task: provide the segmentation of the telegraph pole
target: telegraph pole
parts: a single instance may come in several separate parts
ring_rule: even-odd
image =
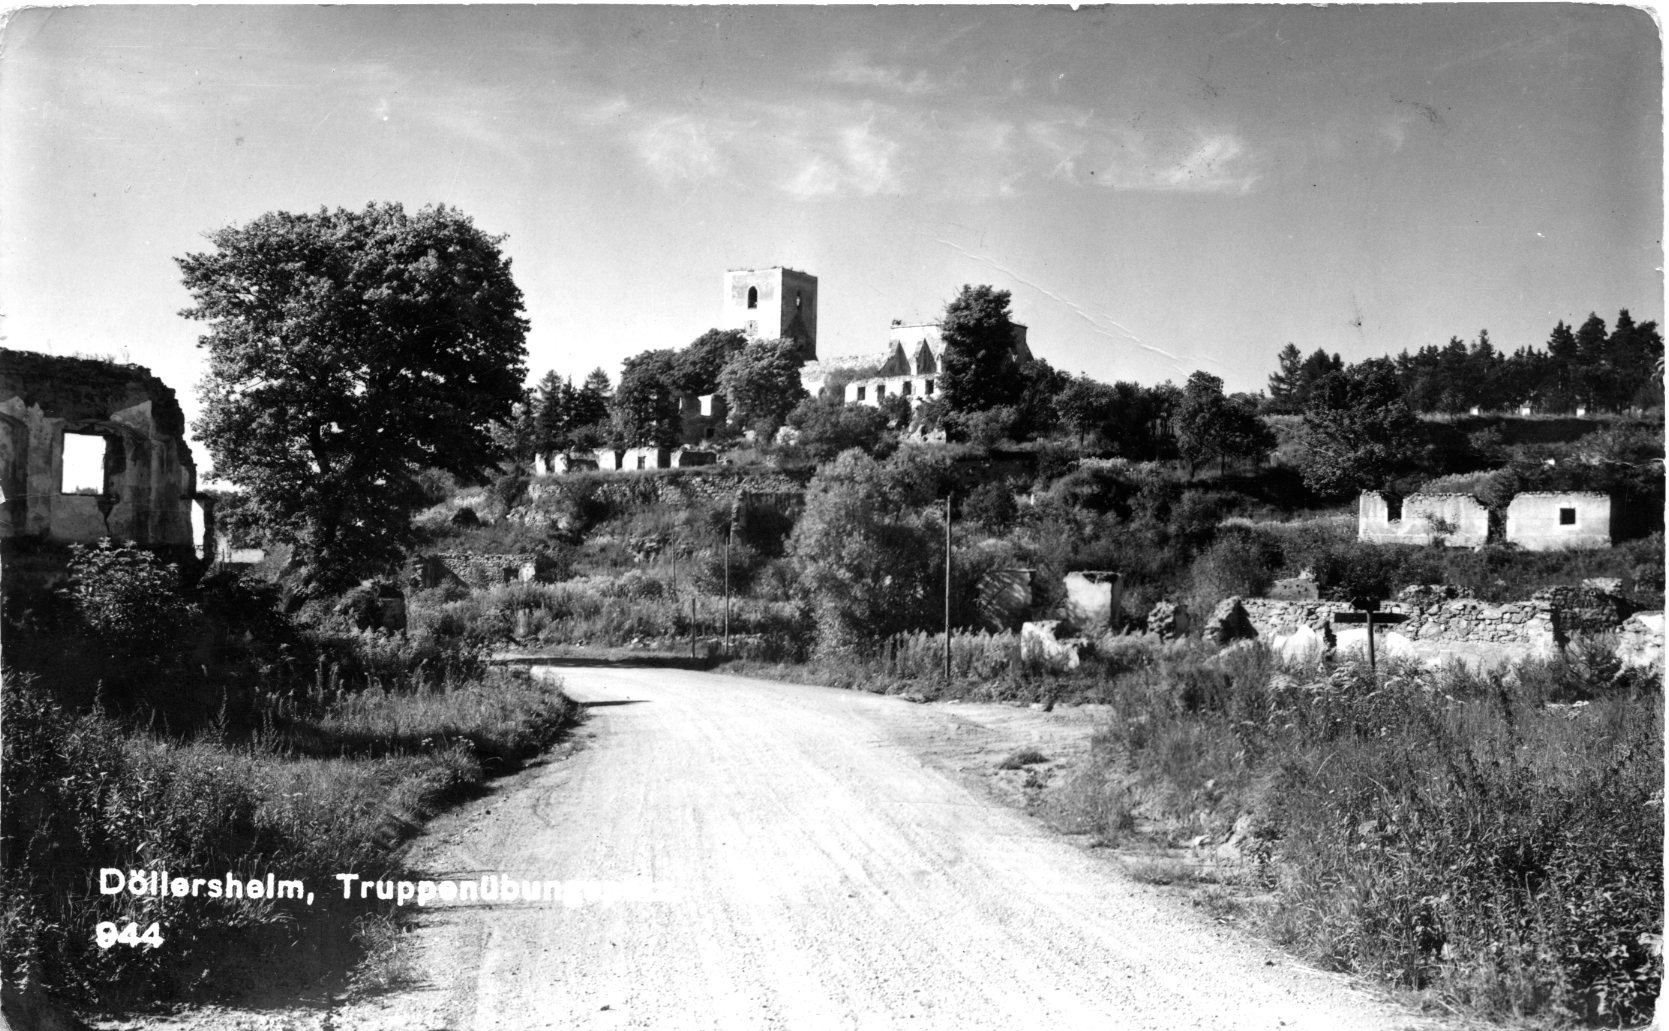
[[[948,493],[945,502],[945,540],[944,563],[945,568],[944,587],[944,624],[943,669],[947,689],[951,678],[951,503],[952,495]]]
[[[729,559],[731,524],[727,524],[727,533],[724,543],[724,600],[723,623],[723,654],[725,658],[729,658],[730,614],[730,572]]]

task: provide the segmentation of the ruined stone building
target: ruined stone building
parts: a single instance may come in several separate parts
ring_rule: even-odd
[[[937,377],[942,365],[944,346],[941,322],[907,324],[895,319],[889,333],[888,348],[878,363],[880,368],[872,375],[845,384],[843,398],[845,403],[878,406],[889,396],[905,396],[914,406],[936,397],[938,389]],[[1017,364],[1029,361],[1032,357],[1027,342],[1027,327],[1016,322],[1013,326],[1012,354]]]
[[[0,538],[83,544],[107,537],[159,548],[179,548],[187,557],[194,546],[192,508],[196,495],[196,470],[186,439],[183,413],[173,390],[141,366],[0,348],[0,510]],[[79,478],[97,482],[70,482],[78,469],[91,467],[94,473]]]
[[[1374,543],[1432,544],[1439,541],[1453,547],[1479,547],[1491,538],[1490,512],[1478,500],[1467,494],[1411,494],[1400,501],[1379,492],[1365,492],[1359,497],[1358,539]],[[1528,550],[1539,551],[1609,547],[1613,541],[1613,502],[1607,494],[1592,492],[1524,492],[1511,499],[1498,538]]]

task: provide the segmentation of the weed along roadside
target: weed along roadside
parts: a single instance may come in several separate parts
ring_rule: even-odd
[[[488,779],[516,771],[560,742],[578,713],[557,682],[486,664],[477,648],[423,636],[363,630],[325,611],[297,620],[278,617],[260,588],[244,582],[171,586],[168,570],[142,550],[102,547],[81,552],[67,566],[74,602],[55,608],[52,594],[13,587],[7,607],[30,605],[25,619],[8,622],[8,666],[1,700],[6,737],[4,930],[7,942],[6,1013],[20,1021],[62,1003],[101,1012],[154,1012],[156,1006],[291,993],[298,998],[389,984],[401,961],[396,945],[407,916],[378,893],[344,898],[340,876],[388,883],[416,876],[404,866],[402,846],[434,813],[478,794]],[[85,684],[61,666],[28,673],[17,661],[47,640],[86,648],[150,648],[142,677]],[[91,627],[139,625],[161,604],[176,604],[182,646],[91,636]],[[149,689],[154,682],[193,686],[220,695],[212,709],[166,704]],[[243,643],[204,668],[188,648],[193,637],[214,631]],[[109,700],[78,714],[62,702],[83,690]]]

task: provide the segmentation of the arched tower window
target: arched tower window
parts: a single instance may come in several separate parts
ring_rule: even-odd
[[[796,309],[802,308],[802,294],[798,291],[796,292],[795,305]]]
[[[758,305],[758,292],[757,287],[750,286],[747,295],[747,309],[756,309]]]

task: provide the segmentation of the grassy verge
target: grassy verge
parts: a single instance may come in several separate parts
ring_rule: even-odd
[[[1616,660],[1597,648],[1487,676],[1410,666],[1375,677],[1358,666],[1286,670],[1257,648],[1223,656],[1177,653],[1123,674],[1106,694],[1113,710],[1086,763],[1054,800],[1064,824],[1114,844],[1145,828],[1163,844],[1203,846],[1230,858],[1245,893],[1264,900],[1249,913],[1268,935],[1327,967],[1362,974],[1480,1014],[1623,1025],[1650,1020],[1662,978],[1663,701],[1656,680],[1616,676]]]
[[[440,806],[464,795],[490,775],[513,769],[556,740],[577,709],[552,682],[531,680],[524,671],[497,670],[469,679],[446,678],[426,686],[414,678],[355,692],[320,693],[273,708],[259,730],[235,740],[213,730],[182,741],[135,730],[99,713],[72,715],[24,676],[8,676],[0,694],[7,746],[4,786],[4,885],[0,887],[0,926],[6,941],[7,979],[86,1006],[119,1007],[190,998],[259,985],[277,976],[303,981],[351,967],[368,953],[386,953],[389,903],[342,903],[333,874],[352,872],[367,878],[401,873],[397,846]],[[164,898],[98,894],[97,871],[104,868],[167,870],[172,876],[300,879],[316,894],[316,904],[270,899]],[[96,947],[93,932],[100,921],[159,925],[163,947]]]

